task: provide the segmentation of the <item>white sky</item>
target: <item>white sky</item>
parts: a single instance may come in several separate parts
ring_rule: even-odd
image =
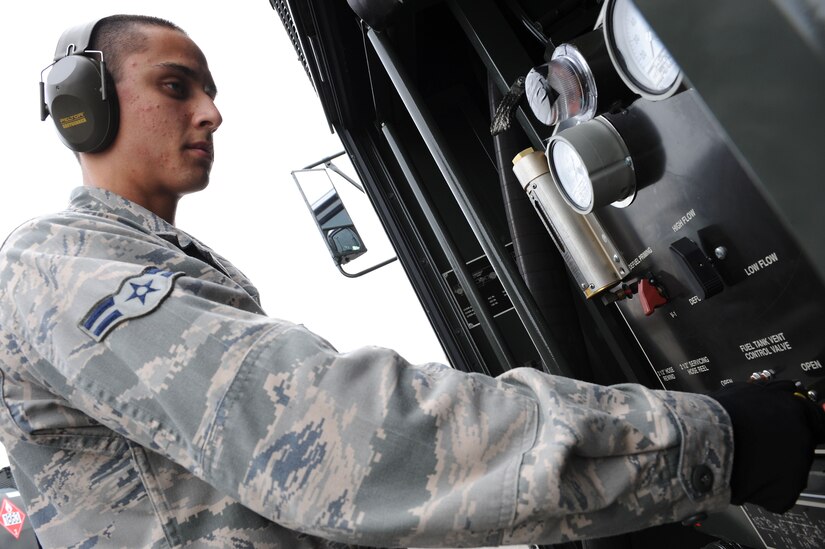
[[[225,256],[253,280],[260,291],[268,315],[304,324],[344,352],[366,345],[378,345],[395,349],[412,362],[445,361],[444,354],[398,261],[359,279],[347,279],[338,273],[289,172],[343,150],[339,138],[330,131],[318,99],[278,17],[266,0],[225,1],[211,0],[86,0],[73,2],[11,2],[4,8],[4,30],[0,35],[0,51],[5,52],[0,97],[3,124],[0,128],[0,159],[3,168],[0,201],[0,232],[4,237],[24,220],[65,207],[71,190],[81,183],[79,169],[72,153],[60,143],[51,120],[39,122],[39,72],[51,63],[58,38],[67,27],[115,13],[139,13],[167,18],[182,27],[203,50],[220,91],[216,101],[225,121],[215,136],[216,159],[209,189],[181,200],[176,224]],[[346,267],[350,270],[367,267],[393,255],[367,199],[339,178],[334,180],[370,252]],[[352,174],[347,162],[338,165]]]

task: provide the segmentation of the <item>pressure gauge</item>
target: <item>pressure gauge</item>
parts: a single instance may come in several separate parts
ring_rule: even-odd
[[[549,141],[546,154],[551,173],[558,189],[565,201],[579,214],[590,214],[594,209],[610,204],[617,207],[626,207],[634,200],[636,191],[636,177],[633,162],[625,142],[611,123],[603,115],[589,121],[566,129],[554,135]]]
[[[566,127],[592,119],[597,115],[611,110],[618,105],[628,105],[637,99],[636,94],[631,92],[618,75],[608,54],[603,32],[599,29],[584,34],[567,43],[561,44],[555,48],[548,63],[532,69],[525,79],[525,91],[528,103],[537,119],[550,126],[561,124]]]
[[[631,0],[608,0],[603,13],[603,30],[609,54],[622,80],[635,92],[647,99],[654,100],[664,99],[673,95],[682,82],[682,71]]]
[[[563,140],[557,140],[553,147],[549,151],[549,163],[554,169],[556,179],[563,189],[563,193],[576,209],[585,212],[592,210],[593,194],[592,183],[584,162],[570,143]]]
[[[569,119],[589,120],[596,114],[596,87],[593,74],[585,59],[577,48],[569,44],[563,44],[554,50],[551,61],[533,69],[527,74],[525,82],[525,93],[529,104],[537,119],[548,126],[552,126]]]

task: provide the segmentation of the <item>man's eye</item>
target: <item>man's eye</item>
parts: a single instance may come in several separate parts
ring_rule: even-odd
[[[177,81],[165,82],[164,85],[165,87],[175,94],[180,95],[185,94],[185,87],[183,83]]]

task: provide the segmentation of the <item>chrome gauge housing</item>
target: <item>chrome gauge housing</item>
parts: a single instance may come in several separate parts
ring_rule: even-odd
[[[609,55],[623,81],[636,93],[649,100],[661,100],[672,96],[681,84],[683,76],[679,66],[631,0],[609,0],[605,5],[602,16],[603,22],[602,26]]]

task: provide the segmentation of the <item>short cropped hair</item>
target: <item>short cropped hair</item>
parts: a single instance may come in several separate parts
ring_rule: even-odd
[[[185,31],[170,21],[152,16],[119,14],[106,17],[100,20],[93,31],[90,42],[89,49],[102,51],[107,68],[114,81],[118,82],[122,75],[123,62],[127,55],[146,50],[148,37],[141,31],[141,27],[150,26],[162,27],[177,31],[185,35]]]

